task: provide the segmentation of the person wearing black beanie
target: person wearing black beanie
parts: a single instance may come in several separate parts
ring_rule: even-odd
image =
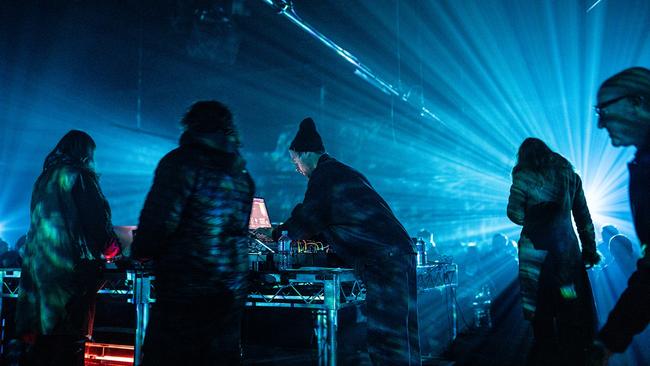
[[[299,129],[295,137],[292,141],[289,148],[291,158],[296,167],[296,171],[308,178],[316,167],[318,163],[319,158],[326,152],[321,138],[316,129],[314,121],[309,116],[300,123]]]
[[[288,231],[289,237],[296,240],[318,237],[329,243],[336,253],[348,266],[353,267],[366,286],[366,302],[368,322],[368,352],[374,365],[412,366],[421,365],[417,318],[416,252],[408,234],[388,205],[361,173],[329,156],[326,152],[322,141],[312,118],[305,118],[289,148],[291,158],[298,172],[309,179],[308,186],[303,201],[294,208],[290,217],[274,231],[274,239],[283,231]]]
[[[299,129],[289,148],[291,151],[300,152],[312,152],[323,153],[325,150],[321,137],[317,131],[313,118],[307,117],[300,124]]]

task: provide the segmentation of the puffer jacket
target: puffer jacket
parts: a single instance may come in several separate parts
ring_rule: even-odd
[[[254,183],[245,168],[245,162],[238,152],[236,143],[220,132],[209,134],[188,130],[181,137],[180,146],[163,157],[156,170],[153,185],[146,199],[132,247],[132,257],[139,259],[152,259],[156,283],[156,294],[158,301],[185,301],[189,298],[207,295],[217,295],[227,293],[237,298],[245,296],[248,265],[247,232],[254,191]]]

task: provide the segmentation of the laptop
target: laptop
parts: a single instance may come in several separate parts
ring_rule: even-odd
[[[264,198],[255,197],[253,200],[251,213],[249,223],[249,230],[264,229],[272,229],[272,227],[267,208],[265,202]]]
[[[129,257],[131,253],[131,245],[133,241],[133,237],[134,233],[137,229],[137,226],[113,226],[113,229],[117,237],[120,242],[122,251],[122,256]]]
[[[269,246],[273,241],[271,237],[272,226],[264,198],[258,197],[253,198],[251,214],[249,221],[249,230],[250,236],[253,240],[251,244],[253,248],[248,248],[253,251],[258,252],[268,252],[272,253],[276,252]]]

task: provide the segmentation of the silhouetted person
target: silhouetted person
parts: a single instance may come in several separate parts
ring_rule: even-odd
[[[22,265],[19,296],[17,300],[16,333],[25,340],[35,342],[28,352],[28,365],[83,365],[84,341],[87,335],[91,334],[95,299],[103,267],[102,252],[115,238],[112,229],[110,208],[100,188],[97,174],[94,169],[94,159],[95,143],[87,133],[73,129],[63,137],[45,160],[42,172],[34,186],[31,203],[31,222],[25,245],[25,253]]]
[[[19,364],[20,359],[24,352],[25,344],[15,337],[15,323],[16,303],[13,301],[3,301],[2,306],[2,316],[5,320],[3,350],[3,355],[0,356],[0,365],[14,366]],[[14,245],[13,249],[8,251],[0,256],[0,267],[7,269],[20,269],[22,264],[22,257],[24,254],[24,247],[27,235],[21,235]]]
[[[535,340],[529,359],[529,364],[542,365],[579,365],[585,362],[585,351],[593,339],[596,323],[593,297],[585,266],[592,266],[600,260],[596,251],[594,229],[582,188],[581,179],[567,160],[553,151],[541,140],[528,137],[519,148],[517,163],[513,170],[513,178],[508,205],[508,217],[515,223],[523,226],[519,243],[521,283],[525,316],[532,322]],[[573,214],[582,246],[582,253],[572,223]]]
[[[600,325],[604,325],[607,319],[608,314],[613,308],[617,300],[625,288],[630,275],[634,272],[635,266],[638,256],[635,252],[633,244],[626,236],[619,234],[614,236],[610,239],[608,251],[611,257],[609,265],[603,269],[599,278],[600,291],[596,292],[597,296],[601,296],[598,300]]]
[[[308,239],[319,234],[332,244],[336,253],[350,266],[355,266],[367,289],[366,300],[368,323],[368,349],[373,365],[420,365],[417,316],[416,253],[409,236],[388,205],[362,174],[328,155],[312,119],[307,118],[301,122],[299,130],[288,150],[298,172],[309,179],[303,202],[294,208],[289,219],[277,229],[274,236],[281,230],[288,230],[289,237],[296,239]]]
[[[156,302],[152,307],[143,349],[143,365],[153,366],[168,365],[239,365],[241,361],[240,340],[240,325],[247,292],[248,254],[248,226],[254,191],[254,185],[239,151],[239,139],[231,112],[225,105],[216,101],[201,101],[192,105],[181,121],[184,131],[180,139],[180,146],[163,157],[156,170],[153,183],[141,213],[137,233],[132,244],[132,256],[139,259],[151,259],[156,280]]]
[[[518,266],[516,258],[517,254],[516,250],[511,244],[506,235],[502,233],[497,233],[492,238],[491,243],[488,247],[483,256],[482,264],[490,275],[495,291],[494,296],[498,295],[508,287],[511,283],[517,279],[518,271]],[[495,308],[499,306],[495,303]]]
[[[612,257],[609,251],[609,242],[612,237],[619,234],[619,230],[613,225],[604,225],[601,230],[601,241],[597,245],[597,249],[602,256],[602,261],[597,267],[603,268],[607,266],[612,261]]]
[[[606,363],[611,352],[623,352],[630,344],[634,336],[644,330],[650,321],[650,250],[646,249],[650,242],[650,70],[640,67],[634,67],[622,71],[606,80],[600,87],[597,96],[598,103],[595,108],[598,115],[598,127],[606,129],[614,146],[635,146],[637,150],[633,161],[628,164],[629,174],[629,190],[631,210],[637,235],[641,243],[645,248],[645,254],[637,263],[637,269],[628,280],[628,285],[610,314],[607,322],[600,332],[594,353],[593,364]]]
[[[625,235],[619,234],[612,237],[609,242],[609,250],[612,255],[613,261],[620,269],[623,275],[627,279],[634,272],[635,264],[638,259],[638,256],[635,252],[633,243]]]
[[[599,323],[602,327],[606,322],[609,314],[614,307],[618,299],[627,286],[627,282],[634,271],[636,267],[636,262],[639,258],[639,253],[635,250],[635,246],[625,235],[619,234],[612,237],[609,242],[609,252],[611,257],[611,261],[609,265],[603,269],[600,278],[600,284],[602,291],[594,293],[601,297],[598,302],[599,318]],[[609,365],[624,366],[642,363],[642,356],[639,352],[644,353],[648,356],[647,340],[648,342],[647,333],[643,336],[637,337],[626,351],[617,357],[609,359]]]
[[[621,277],[618,275],[619,269],[617,265],[613,268],[608,268],[614,261],[613,255],[610,251],[609,246],[610,239],[620,232],[614,225],[608,224],[601,227],[601,240],[597,244],[597,250],[601,257],[601,261],[598,265],[594,266],[593,270],[589,272],[589,277],[592,284],[598,312],[599,327],[604,324],[609,312],[613,308],[612,293],[612,289],[618,287],[612,282]],[[620,295],[620,291],[616,296]]]
[[[487,269],[485,265],[485,257],[476,242],[470,242],[464,248],[464,254],[459,259],[459,270],[462,278],[458,280],[470,285],[463,290],[468,290],[472,296],[476,293],[474,290],[482,287],[486,284],[491,283],[491,279],[487,275]]]
[[[22,235],[16,242],[13,249],[6,252],[0,256],[0,267],[5,268],[20,268],[22,264],[22,258],[24,255],[24,246],[26,241],[27,235]]]
[[[6,241],[1,238],[0,239],[0,256],[4,254],[9,251],[9,245]]]
[[[498,233],[493,236],[489,247],[488,256],[492,255],[500,258],[504,258],[508,263],[512,259],[516,260],[517,255],[516,242],[510,240],[504,233]]]
[[[501,250],[506,250],[506,248],[508,244],[508,238],[505,234],[501,233],[498,233],[493,235],[490,245],[491,246],[491,250],[495,250],[499,252],[503,251]]]

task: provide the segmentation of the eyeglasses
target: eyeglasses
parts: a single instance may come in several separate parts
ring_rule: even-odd
[[[607,114],[605,110],[608,107],[622,100],[629,98],[637,98],[639,97],[635,95],[631,95],[627,94],[629,95],[625,95],[609,100],[596,105],[594,108],[595,113],[599,116],[603,116]]]

